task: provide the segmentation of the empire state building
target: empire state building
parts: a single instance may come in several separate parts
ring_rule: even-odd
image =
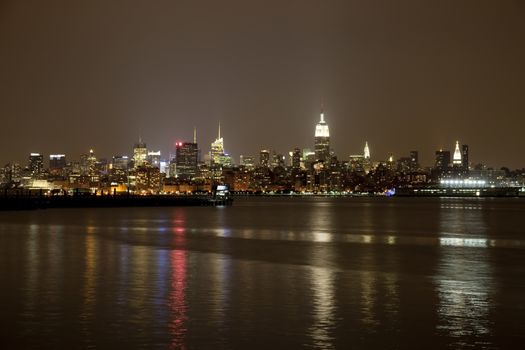
[[[314,141],[315,153],[316,161],[325,161],[329,160],[330,156],[330,143],[329,128],[327,124],[324,119],[324,111],[321,111],[320,120],[317,124],[315,130],[315,136]]]

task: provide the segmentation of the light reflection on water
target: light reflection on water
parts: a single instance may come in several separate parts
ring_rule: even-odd
[[[353,343],[357,348],[383,348],[421,337],[417,342],[456,347],[494,347],[498,335],[508,331],[505,314],[509,309],[500,286],[503,282],[520,287],[523,238],[508,228],[503,238],[494,227],[499,215],[506,215],[505,210],[495,210],[488,217],[484,202],[469,203],[432,201],[428,208],[370,201],[358,206],[323,199],[320,204],[299,202],[301,210],[291,206],[240,205],[228,208],[180,208],[109,210],[79,212],[74,221],[62,216],[49,219],[55,211],[31,213],[33,220],[0,223],[0,259],[10,252],[5,248],[20,245],[23,252],[17,262],[0,260],[14,272],[2,271],[5,282],[23,291],[15,296],[5,296],[3,303],[13,305],[11,333],[23,336],[30,346],[33,339],[62,347],[57,331],[78,335],[71,342],[88,346],[112,346],[111,341],[129,346],[169,348],[267,348],[278,343],[284,347],[341,348]],[[510,256],[516,257],[513,270],[500,274]],[[424,216],[429,225],[413,226],[415,216]],[[499,324],[492,319],[499,314]],[[11,232],[18,232],[14,241]]]
[[[336,320],[334,318],[335,307],[334,278],[334,272],[330,269],[319,267],[311,267],[311,276],[313,295],[313,323],[310,329],[311,336],[315,345],[320,348],[327,349],[334,348],[333,339],[334,341],[333,333],[330,331],[334,328]]]
[[[80,317],[80,321],[82,325],[82,331],[85,339],[93,339],[93,330],[92,325],[95,319],[95,314],[94,310],[96,305],[97,287],[96,283],[97,275],[97,263],[98,241],[95,235],[95,227],[91,226],[88,226],[86,231],[85,242],[85,265],[83,289],[83,305]]]
[[[310,328],[310,332],[314,345],[319,348],[328,349],[334,348],[332,330],[335,326],[334,311],[335,313],[335,288],[334,284],[335,272],[332,267],[324,267],[333,260],[333,252],[328,245],[320,245],[311,251],[311,261],[314,266],[310,268],[311,274],[310,278],[312,291],[312,298],[313,323]],[[311,238],[313,242],[322,243],[326,243],[331,241],[332,235],[326,232],[321,232],[333,220],[330,206],[325,203],[321,203],[317,208],[315,216],[311,216],[309,225],[312,229]]]
[[[437,274],[435,278],[437,291],[439,299],[439,305],[437,310],[440,320],[437,329],[447,335],[456,339],[456,345],[461,347],[486,345],[484,339],[491,333],[489,316],[491,305],[491,298],[493,284],[491,267],[487,261],[489,257],[487,249],[474,249],[468,255],[460,254],[454,249],[446,249],[452,247],[486,248],[490,245],[489,240],[481,238],[475,239],[443,238],[439,240],[443,248]],[[460,206],[459,208],[467,210],[451,210],[441,211],[441,232],[473,230],[476,235],[482,236],[487,234],[485,219],[480,211],[473,211],[471,206]],[[458,209],[458,206],[450,206],[446,209]],[[465,338],[471,339],[475,337],[474,341],[465,342]]]
[[[187,271],[187,254],[185,250],[179,249],[175,249],[170,252],[171,268],[171,290],[169,298],[169,306],[171,313],[170,329],[171,337],[171,342],[170,347],[174,349],[185,349],[185,336],[187,329],[186,323],[187,319],[186,289],[187,285],[186,275]],[[186,224],[184,211],[177,211],[174,219],[172,223],[172,227],[173,243],[178,247],[184,247],[186,240]]]
[[[218,237],[227,238],[236,238],[266,240],[278,240],[316,242],[322,243],[331,242],[367,244],[408,245],[435,245],[457,247],[474,247],[478,248],[497,247],[525,247],[525,239],[490,239],[478,237],[461,238],[455,237],[459,234],[455,234],[448,232],[443,232],[444,237],[412,236],[408,237],[404,236],[372,234],[333,233],[316,231],[314,232],[303,232],[264,230],[242,229],[238,230],[224,229],[216,229],[207,231]],[[205,233],[206,230],[200,230],[200,234]]]
[[[173,250],[170,254],[172,271],[171,290],[169,301],[169,305],[171,313],[170,330],[172,336],[171,344],[171,348],[178,349],[185,348],[185,343],[184,338],[187,330],[185,323],[187,319],[186,313],[187,309],[185,293],[186,293],[186,252],[182,250]]]

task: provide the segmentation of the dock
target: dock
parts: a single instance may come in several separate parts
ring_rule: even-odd
[[[203,194],[193,195],[148,194],[150,195],[122,194],[102,194],[104,195],[87,193],[73,194],[49,195],[39,192],[24,190],[10,190],[0,193],[0,210],[29,210],[59,208],[103,208],[126,207],[161,207],[184,206],[227,206],[232,204],[233,200],[230,196],[224,197]]]

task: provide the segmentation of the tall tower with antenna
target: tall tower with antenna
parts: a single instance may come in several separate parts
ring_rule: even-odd
[[[324,107],[321,105],[320,121],[316,124],[314,138],[314,143],[315,155],[316,161],[325,161],[329,160],[330,156],[330,139],[329,128],[324,118]]]
[[[218,136],[216,140],[211,144],[210,159],[211,165],[212,167],[216,165],[221,166],[224,161],[224,155],[225,157],[224,148],[224,141],[222,137],[221,136],[221,127],[219,122],[218,132]]]

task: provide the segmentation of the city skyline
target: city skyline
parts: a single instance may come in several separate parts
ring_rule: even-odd
[[[134,147],[138,144],[144,144],[144,161],[148,152],[155,152],[164,161],[168,162],[174,159],[179,145],[193,143],[199,145],[199,151],[201,155],[201,161],[208,157],[213,158],[212,154],[214,145],[218,142],[219,148],[218,154],[225,154],[230,157],[234,165],[240,165],[239,157],[252,157],[257,158],[260,152],[264,150],[283,155],[291,162],[291,153],[296,148],[316,152],[316,139],[320,136],[328,138],[327,154],[333,152],[340,161],[348,161],[351,156],[360,154],[375,161],[387,161],[391,158],[396,161],[400,158],[407,157],[414,151],[419,152],[419,164],[423,167],[432,167],[436,165],[435,151],[448,151],[455,156],[450,165],[454,164],[458,156],[460,139],[449,143],[449,147],[438,147],[429,155],[425,155],[420,152],[418,147],[408,150],[400,154],[389,153],[380,155],[370,149],[375,147],[366,138],[360,150],[343,154],[331,147],[332,139],[328,130],[329,126],[325,119],[324,105],[322,106],[319,114],[320,120],[315,126],[315,130],[312,134],[311,144],[290,146],[287,150],[282,150],[271,147],[261,147],[252,153],[240,151],[234,156],[224,144],[224,139],[221,135],[221,123],[218,121],[218,136],[212,142],[198,142],[196,126],[192,130],[192,139],[180,139],[170,142],[171,146],[165,151],[166,147],[151,146],[151,143],[140,136],[129,145],[127,152],[118,153],[98,150],[94,147],[89,147],[79,154],[73,154],[64,150],[46,153],[34,149],[28,155],[37,154],[45,155],[46,162],[56,155],[67,156],[68,160],[81,158],[85,154],[96,152],[99,159],[110,159],[116,156],[126,156],[133,160]],[[470,167],[479,164],[492,168],[499,168],[485,162],[477,156],[473,161],[470,155]],[[27,153],[24,159],[14,159],[4,162],[2,166],[8,163],[14,162],[24,165],[27,161]],[[421,159],[431,158],[430,163],[421,162]],[[520,169],[525,168],[524,164],[514,169]],[[317,159],[325,160],[327,156],[323,156]],[[500,167],[513,168],[504,164]],[[466,143],[461,141],[464,146],[468,147]],[[153,144],[158,146],[158,142]]]
[[[363,0],[0,0],[0,263],[2,324],[0,342],[7,349],[69,348],[278,349],[492,348],[516,349],[524,335],[525,241],[522,218],[525,214],[525,0],[479,1]]]
[[[153,147],[168,153],[167,143],[190,139],[194,125],[198,128],[201,145],[213,141],[217,121],[221,121],[227,149],[237,160],[240,153],[254,154],[261,148],[272,148],[286,152],[296,145],[311,145],[311,125],[317,121],[320,101],[324,102],[331,126],[332,147],[341,155],[357,153],[368,140],[375,155],[400,154],[418,148],[423,164],[431,164],[434,151],[458,140],[473,146],[472,157],[493,166],[523,167],[525,101],[521,96],[525,88],[525,48],[522,44],[525,8],[521,2],[505,2],[493,7],[491,3],[449,1],[431,7],[414,1],[387,2],[375,4],[345,1],[248,4],[240,1],[202,5],[182,2],[159,2],[151,6],[132,0],[123,4],[94,1],[73,5],[57,0],[50,3],[5,1],[0,8],[0,71],[3,81],[0,91],[0,112],[4,134],[0,141],[0,159],[2,163],[25,158],[32,150],[47,154],[63,151],[76,155],[91,147],[106,155],[129,153],[129,147],[140,135]]]

